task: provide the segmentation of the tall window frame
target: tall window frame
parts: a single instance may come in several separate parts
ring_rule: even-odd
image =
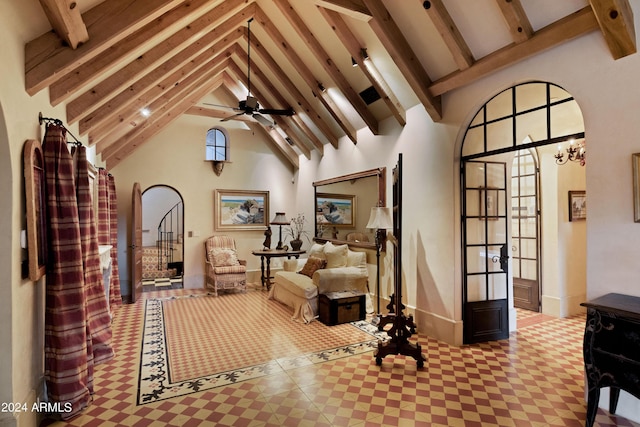
[[[229,137],[227,130],[221,127],[215,126],[207,130],[206,137],[205,160],[216,162],[226,162],[230,160]]]

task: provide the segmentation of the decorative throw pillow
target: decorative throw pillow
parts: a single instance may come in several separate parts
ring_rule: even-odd
[[[212,248],[210,251],[210,258],[215,266],[231,266],[240,265],[236,254],[232,249],[226,248]]]
[[[347,263],[348,245],[346,244],[337,246],[332,244],[333,243],[329,242],[325,244],[324,253],[327,260],[327,264],[326,268],[335,268],[346,267]]]
[[[311,247],[308,252],[308,256],[310,257],[314,257],[322,259],[326,259],[326,257],[324,253],[324,250],[325,244],[322,244],[314,243]]]
[[[309,257],[306,262],[299,274],[302,274],[312,278],[313,275],[317,270],[325,268],[327,264],[326,260],[315,257]]]

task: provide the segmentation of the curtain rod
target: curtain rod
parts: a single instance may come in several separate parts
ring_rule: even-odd
[[[74,139],[74,141],[72,142],[66,142],[68,143],[72,143],[77,146],[83,146],[83,144],[65,127],[63,123],[60,119],[44,117],[43,116],[41,112],[39,112],[38,119],[40,126],[44,123],[52,123],[65,129],[66,133]]]

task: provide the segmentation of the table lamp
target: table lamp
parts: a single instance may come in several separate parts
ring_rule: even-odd
[[[274,219],[272,220],[270,224],[273,225],[278,225],[280,226],[279,235],[279,240],[277,245],[276,250],[281,250],[285,248],[283,248],[282,235],[282,225],[289,225],[290,221],[287,220],[286,215],[284,212],[276,212]]]

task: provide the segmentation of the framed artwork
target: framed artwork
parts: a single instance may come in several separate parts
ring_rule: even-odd
[[[264,230],[268,226],[269,218],[269,191],[233,190],[217,190],[215,192],[214,202],[215,230]]]
[[[632,154],[633,183],[634,209],[634,222],[640,222],[640,153]]]
[[[47,259],[47,233],[46,212],[44,162],[42,148],[40,142],[36,140],[27,140],[24,147],[24,171],[27,229],[28,276],[30,280],[37,281],[45,274]]]
[[[319,225],[325,224],[329,225],[353,227],[355,223],[356,207],[356,195],[321,193],[317,193],[316,198],[316,215]]]
[[[569,203],[568,207],[569,217],[569,221],[582,220],[586,219],[586,191],[569,191]]]

